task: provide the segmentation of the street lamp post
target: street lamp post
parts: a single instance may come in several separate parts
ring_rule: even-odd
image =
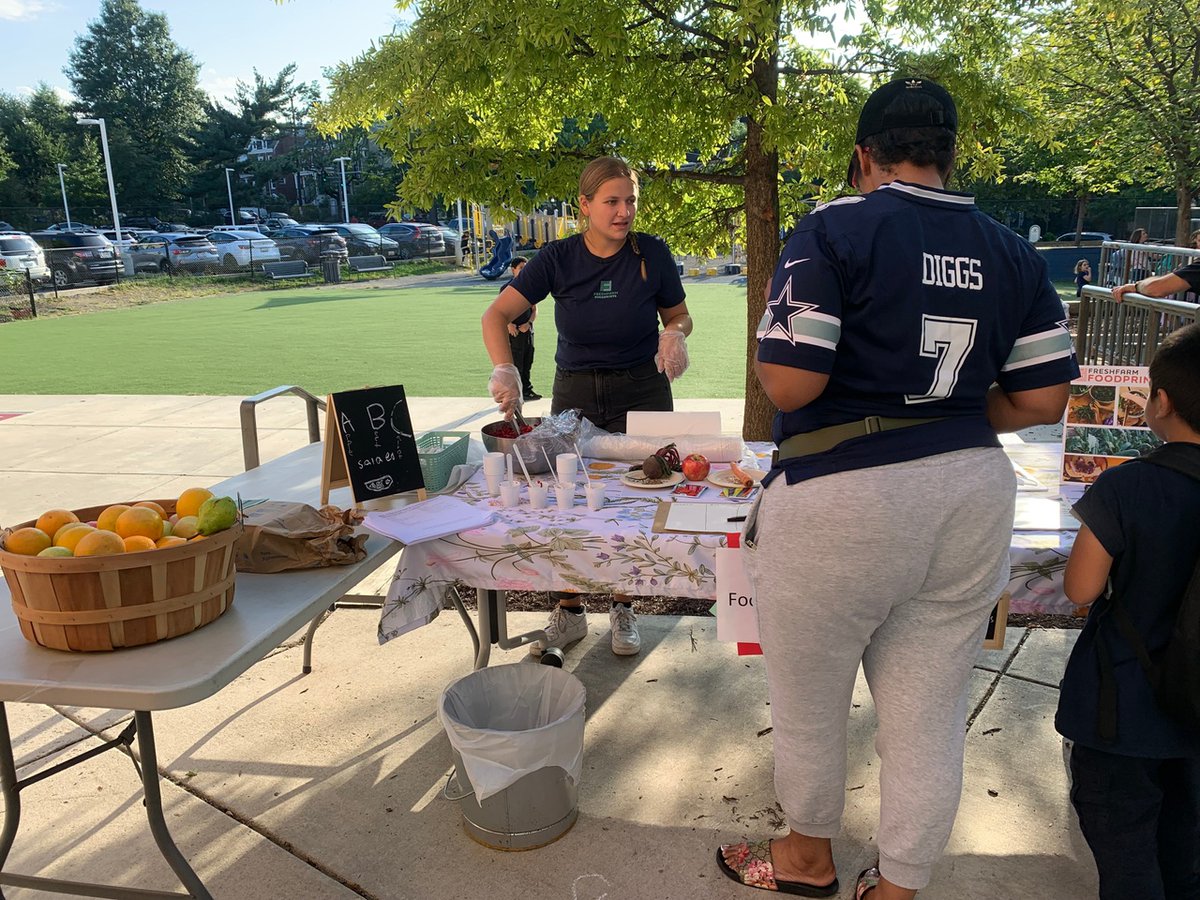
[[[347,187],[345,169],[345,162],[352,158],[342,156],[335,159],[340,165],[341,173],[342,195],[343,215],[344,223],[349,224],[349,218]]]
[[[67,165],[58,162],[56,165],[58,172],[64,205],[64,210],[66,221],[68,231],[74,230],[72,228],[63,172]]]
[[[236,220],[236,213],[233,202],[230,178],[230,174],[234,169],[227,167],[224,169],[227,186],[227,190],[230,215],[230,225],[235,226],[238,224]]]
[[[118,247],[122,241],[121,227],[119,218],[108,143],[107,138],[105,118],[79,118],[76,123],[82,125],[98,125],[101,133],[102,145],[115,234]]]

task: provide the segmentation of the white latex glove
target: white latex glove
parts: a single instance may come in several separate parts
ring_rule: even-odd
[[[520,374],[514,364],[496,365],[488,381],[488,388],[492,397],[499,406],[502,413],[506,419],[511,418],[514,409],[520,409],[523,396],[523,387]]]
[[[669,381],[673,381],[684,373],[688,367],[689,361],[685,336],[680,330],[668,329],[660,332],[658,350],[654,359],[658,371],[666,374]]]

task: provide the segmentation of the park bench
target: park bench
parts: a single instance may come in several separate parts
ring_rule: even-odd
[[[314,276],[318,273],[308,271],[307,264],[304,260],[290,260],[286,261],[263,263],[263,273],[272,280],[277,280],[291,278],[302,278]]]
[[[368,255],[360,256],[350,257],[347,262],[349,268],[352,272],[359,273],[381,271],[389,271],[393,267],[380,255]]]

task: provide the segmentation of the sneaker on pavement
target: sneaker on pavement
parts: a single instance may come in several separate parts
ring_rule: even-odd
[[[569,613],[560,606],[555,606],[545,627],[547,638],[545,642],[535,641],[529,645],[531,655],[541,656],[546,647],[553,647],[563,650],[577,642],[587,635],[588,628],[585,612],[577,613]]]
[[[530,391],[525,393],[523,399],[526,401],[536,401],[542,399],[542,395],[539,394],[534,391]]]
[[[615,604],[610,611],[611,643],[613,652],[618,655],[635,655],[639,653],[641,648],[641,640],[637,625],[637,618],[632,609],[620,604]]]

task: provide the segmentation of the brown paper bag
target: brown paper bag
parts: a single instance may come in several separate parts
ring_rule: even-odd
[[[262,573],[350,564],[365,559],[367,534],[355,534],[355,528],[362,520],[362,515],[352,510],[344,511],[330,504],[319,510],[302,503],[279,501],[268,501],[251,507],[245,514],[243,532],[235,544],[235,564],[238,571]]]

